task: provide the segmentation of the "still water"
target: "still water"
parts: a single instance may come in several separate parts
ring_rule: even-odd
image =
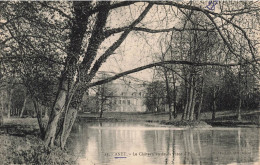
[[[171,127],[149,126],[142,123],[137,123],[105,122],[101,123],[97,122],[81,122],[76,124],[67,145],[78,157],[78,163],[82,165],[100,164],[123,165],[147,165],[164,165],[172,164],[176,165],[189,164],[211,165],[216,164],[243,164],[247,165],[250,164],[259,165],[260,135],[260,128],[212,128],[182,129],[178,129]]]

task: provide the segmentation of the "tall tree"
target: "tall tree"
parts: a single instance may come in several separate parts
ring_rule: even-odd
[[[145,104],[147,108],[148,111],[153,112],[161,112],[165,111],[165,107],[164,106],[166,102],[166,92],[164,82],[160,81],[155,81],[148,84],[146,91],[147,89],[147,92],[145,98]]]
[[[103,84],[98,86],[97,87],[97,93],[96,91],[98,105],[100,114],[100,116],[98,117],[102,118],[104,110],[108,110],[113,108],[113,103],[111,98],[113,97],[113,93],[115,92],[112,87],[108,84]]]

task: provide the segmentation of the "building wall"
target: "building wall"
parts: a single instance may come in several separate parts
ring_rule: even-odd
[[[146,90],[145,85],[141,84],[125,83],[111,83],[110,86],[113,90],[113,94],[111,95],[107,101],[111,103],[113,103],[112,104],[111,108],[106,111],[108,112],[144,112],[146,111],[146,107],[144,104]]]

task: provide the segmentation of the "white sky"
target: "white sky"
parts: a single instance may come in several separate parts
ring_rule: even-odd
[[[152,34],[139,32],[131,32],[121,46],[116,50],[114,54],[110,56],[100,69],[100,71],[112,71],[118,73],[139,67],[153,62],[152,58],[153,54],[156,54],[160,52],[159,46],[158,42],[161,34]],[[175,11],[168,10],[168,21],[165,21],[165,10],[161,8],[158,10],[157,8],[153,7],[150,12],[141,23],[136,26],[143,26],[155,29],[169,28],[174,26],[178,27],[177,23],[179,19],[172,14],[178,14],[176,8],[174,8]],[[119,15],[123,12],[117,11],[111,14],[110,21],[111,22],[108,26],[112,28],[115,27],[122,27],[128,25],[131,21],[139,16],[141,11],[143,11],[144,7],[141,2],[141,5],[136,5],[126,8],[126,10],[130,10],[131,14],[126,12],[125,11],[126,15]],[[130,75],[146,81],[151,81],[153,77],[153,72],[150,68],[146,70],[136,73]],[[204,1],[198,5],[207,7],[209,1]],[[112,38],[105,43],[105,45],[109,45],[113,43],[114,39]],[[218,3],[215,8],[215,12],[220,12]]]
[[[104,63],[100,69],[100,71],[111,71],[119,73],[120,72],[129,70],[138,67],[152,63],[153,59],[152,60],[152,55],[159,52],[158,44],[159,38],[162,34],[152,34],[140,32],[131,32],[121,46],[117,49],[113,55],[109,57],[106,63]],[[143,26],[148,27],[152,29],[158,29],[167,28],[171,27],[176,24],[176,23],[168,17],[168,21],[163,20],[165,17],[165,12],[158,12],[157,8],[153,7],[149,12],[142,22],[137,25],[138,27]],[[127,8],[127,10],[132,12],[122,12],[127,15],[122,16],[120,11],[111,14],[115,14],[110,18],[112,23],[107,26],[112,27],[121,27],[129,25],[132,20],[137,18],[144,9],[143,3],[139,3],[141,4],[135,6],[131,5],[131,8]],[[152,81],[153,73],[152,69],[147,69],[130,75],[143,80]],[[107,41],[107,45],[109,45],[114,41],[111,39]],[[167,14],[173,14],[171,11]]]

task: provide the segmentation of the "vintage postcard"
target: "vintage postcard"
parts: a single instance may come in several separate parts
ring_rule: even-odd
[[[12,0],[0,2],[0,164],[61,164],[98,165],[240,165],[260,165],[260,160],[260,7],[260,0],[200,0],[103,1],[99,0],[89,1],[27,1]]]

